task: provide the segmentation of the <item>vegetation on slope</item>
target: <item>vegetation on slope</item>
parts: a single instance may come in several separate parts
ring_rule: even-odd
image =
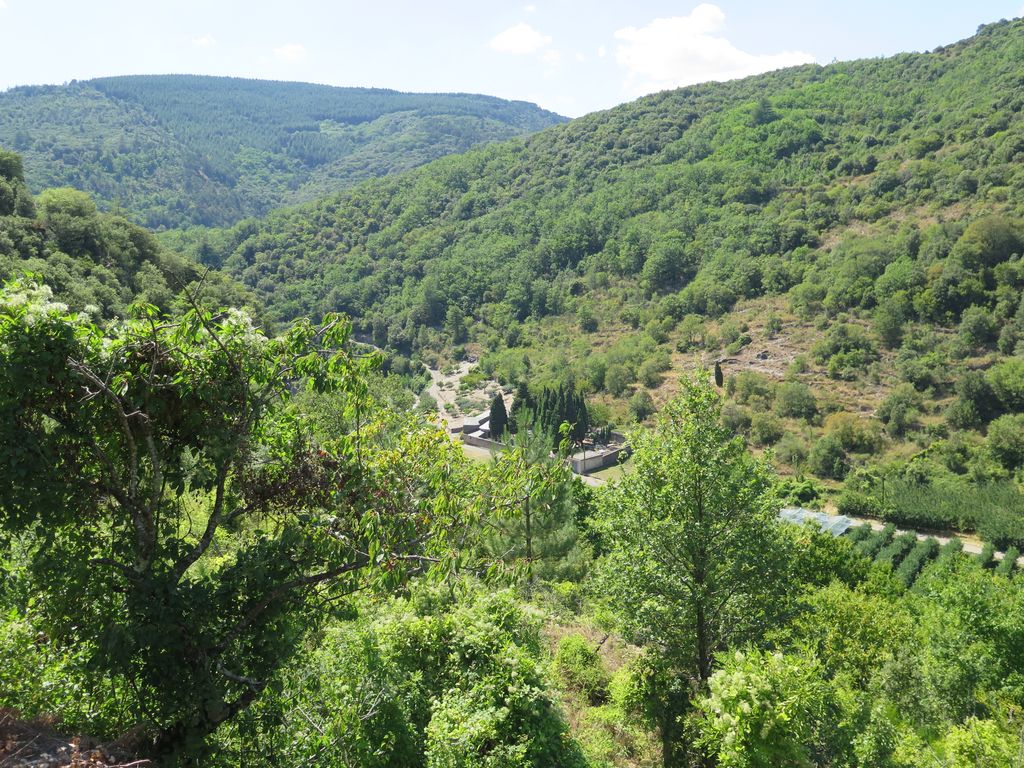
[[[21,156],[0,149],[0,281],[29,274],[44,281],[59,299],[78,312],[86,309],[103,318],[122,316],[133,301],[143,301],[165,310],[186,305],[188,295],[198,293],[216,305],[254,306],[255,298],[235,282],[161,246],[151,233],[121,216],[99,212],[90,195],[71,188],[48,189],[33,199],[25,183]]]
[[[481,372],[512,388],[521,380],[584,389],[599,401],[594,420],[645,417],[675,391],[676,371],[723,360],[734,428],[760,447],[776,446],[776,458],[789,470],[836,483],[870,466],[864,487],[896,519],[909,519],[883,490],[884,476],[895,474],[921,486],[940,479],[936,495],[954,488],[964,504],[981,509],[983,496],[1011,498],[1011,519],[1021,521],[1020,493],[1008,483],[1022,469],[1019,355],[1024,334],[1024,105],[1019,62],[1024,54],[1024,21],[984,26],[974,38],[924,54],[792,69],[733,82],[668,91],[519,140],[474,151],[304,207],[220,231],[192,231],[174,240],[252,287],[280,320],[339,309],[351,314],[377,345],[424,357],[479,353]],[[1002,521],[985,534],[1002,542],[1024,542],[1024,525]],[[936,524],[956,524],[955,511],[944,507]]]
[[[272,343],[245,326],[244,314],[146,319],[104,331],[15,286],[3,293],[1,404],[22,441],[0,441],[10,460],[0,530],[4,553],[0,602],[0,705],[127,744],[166,765],[466,766],[571,766],[808,765],[909,768],[1011,764],[1019,744],[1023,584],[949,549],[909,579],[887,533],[871,566],[851,542],[776,520],[770,474],[722,421],[722,400],[702,376],[637,445],[637,470],[609,490],[568,492],[569,476],[557,463],[528,467],[516,456],[473,468],[445,438],[365,399],[351,356],[303,355],[310,344],[337,341],[302,324]],[[516,571],[492,567],[486,584],[451,567],[494,562],[481,541],[496,520],[557,511],[570,515],[538,536],[576,539],[572,555],[512,589],[496,590],[492,580]],[[138,494],[123,467],[135,460],[128,436],[149,434],[172,481],[154,498],[155,463],[138,462]],[[104,352],[120,386],[106,397],[68,396]],[[297,354],[295,365],[316,384],[305,402],[288,403],[288,392],[265,375]],[[19,465],[19,445],[49,446],[63,443],[62,461]],[[661,495],[656,520],[644,504],[669,476],[679,493]],[[151,526],[130,524],[148,503],[161,509]],[[437,586],[407,580],[433,562]],[[255,398],[240,397],[234,376],[248,377]],[[125,432],[116,410],[137,403]],[[531,565],[506,549],[507,565]]]
[[[563,118],[530,104],[468,94],[409,94],[380,89],[340,88],[307,84],[196,76],[167,75],[102,78],[63,85],[19,87],[0,94],[0,145],[25,155],[30,186],[37,192],[47,187],[71,186],[92,193],[104,207],[124,208],[152,229],[202,224],[223,226],[284,204],[313,199],[365,179],[406,170],[446,154],[463,151],[484,142],[510,138],[560,122]]]

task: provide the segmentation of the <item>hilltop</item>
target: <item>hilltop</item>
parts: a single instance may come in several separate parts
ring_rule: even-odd
[[[105,207],[127,210],[152,229],[196,224],[226,225],[284,204],[308,200],[348,187],[359,181],[412,168],[446,154],[460,152],[485,142],[507,139],[564,121],[562,117],[527,103],[469,94],[412,94],[383,89],[342,88],[302,83],[184,75],[104,77],[57,86],[25,86],[0,92],[0,145],[24,156],[28,183],[34,193],[48,187],[70,186],[89,192]]]

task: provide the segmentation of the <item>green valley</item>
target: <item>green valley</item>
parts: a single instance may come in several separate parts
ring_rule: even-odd
[[[983,25],[973,37],[926,52],[794,68],[664,91],[569,121],[520,101],[208,77],[121,77],[7,90],[0,104],[0,766],[98,768],[776,768],[1020,768],[1024,751],[1024,19]],[[550,37],[523,22],[492,38],[489,49],[514,67],[566,65]],[[570,466],[611,446],[629,460],[582,480]],[[691,25],[722,11],[705,3],[682,20]]]

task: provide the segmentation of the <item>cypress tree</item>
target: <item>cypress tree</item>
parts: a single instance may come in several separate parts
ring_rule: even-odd
[[[514,434],[527,427],[532,420],[531,412],[534,410],[533,402],[533,398],[527,383],[524,379],[518,386],[512,405],[511,416],[508,425],[508,431]]]
[[[509,420],[502,393],[500,391],[494,398],[491,404],[490,413],[490,423],[491,439],[501,441],[507,429]]]

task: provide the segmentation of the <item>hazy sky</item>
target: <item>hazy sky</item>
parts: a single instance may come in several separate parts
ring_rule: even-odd
[[[662,0],[544,0],[497,2],[460,0],[425,2],[294,0],[273,2],[225,0],[0,0],[0,88],[122,74],[195,73],[306,81],[336,85],[385,87],[411,91],[463,91],[527,100],[569,116],[609,107],[655,90],[714,79],[727,79],[804,62],[841,60],[926,50],[970,36],[980,24],[1024,14],[1023,0],[877,0],[835,3],[806,0],[719,0],[713,4]]]

